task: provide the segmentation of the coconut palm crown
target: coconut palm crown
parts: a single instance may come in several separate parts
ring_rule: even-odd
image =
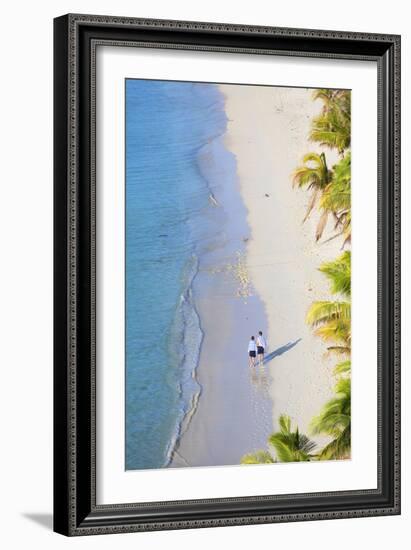
[[[351,380],[348,378],[340,378],[335,387],[336,396],[325,404],[320,414],[312,420],[311,425],[312,434],[326,434],[332,436],[332,440],[322,449],[318,455],[318,459],[339,459],[348,458],[350,454],[351,440]]]
[[[340,354],[349,354],[351,349],[351,304],[349,300],[351,292],[351,253],[348,250],[335,260],[322,264],[319,269],[327,276],[331,284],[331,292],[334,294],[339,294],[347,300],[327,301],[317,301],[312,304],[307,312],[306,321],[310,325],[315,329],[315,333],[325,341],[330,343],[328,350]]]
[[[314,456],[313,452],[316,447],[316,443],[312,441],[305,435],[300,433],[298,427],[293,432],[291,428],[291,420],[289,416],[285,415],[281,415],[279,418],[279,426],[280,430],[269,437],[269,443],[275,450],[278,460],[282,462],[291,462],[308,461]]]
[[[310,135],[311,140],[319,143],[323,146],[333,149],[337,149],[340,155],[344,156],[344,151],[350,147],[351,139],[351,117],[350,92],[343,90],[327,90],[322,89],[314,91],[314,99],[321,99],[323,102],[323,108],[320,114],[313,119]]]

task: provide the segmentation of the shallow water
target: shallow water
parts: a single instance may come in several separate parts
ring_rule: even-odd
[[[212,148],[213,158],[225,177],[235,177],[235,162],[225,149],[221,138],[226,127],[223,96],[215,85],[141,80],[126,80],[126,365],[126,469],[160,468],[168,465],[184,419],[193,407],[201,391],[195,373],[203,337],[200,320],[193,304],[192,287],[203,254],[216,245],[221,223],[202,164],[208,152]]]

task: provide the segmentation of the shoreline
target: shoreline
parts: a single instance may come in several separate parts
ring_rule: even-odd
[[[189,423],[177,443],[170,467],[237,465],[244,454],[267,448],[267,437],[276,430],[279,415],[285,414],[319,445],[325,444],[327,438],[309,435],[309,423],[333,393],[332,359],[325,357],[326,346],[305,323],[305,315],[312,301],[329,298],[328,283],[318,270],[319,264],[338,255],[339,246],[336,240],[316,245],[314,235],[319,216],[315,213],[302,225],[309,198],[307,192],[292,188],[292,174],[305,153],[319,149],[308,141],[309,122],[320,106],[311,100],[312,89],[225,85],[218,87],[224,98],[227,127],[223,136],[216,137],[205,149],[202,170],[209,185],[213,211],[222,229],[200,260],[200,268],[193,282],[193,297],[204,334],[196,375],[202,391]],[[246,348],[249,337],[261,329],[269,341],[265,365],[252,371],[247,365]],[[214,157],[218,145],[231,157],[233,178],[227,185],[227,174],[221,174],[221,165]]]
[[[127,81],[126,218],[125,228],[126,296],[125,336],[126,344],[126,447],[126,469],[157,469],[165,466],[180,431],[179,424],[183,417],[195,404],[195,396],[198,391],[192,372],[197,360],[197,352],[201,338],[195,313],[190,306],[190,294],[186,293],[195,265],[195,258],[206,240],[210,227],[203,213],[210,208],[207,182],[201,177],[197,165],[198,152],[210,138],[225,132],[226,119],[222,97],[217,88],[212,85],[164,81]]]
[[[208,242],[199,258],[200,269],[193,281],[193,299],[198,312],[204,336],[202,343],[199,364],[194,371],[201,388],[201,395],[186,427],[182,432],[174,450],[171,467],[204,466],[238,464],[251,445],[260,445],[264,440],[266,431],[263,427],[271,418],[271,405],[267,391],[264,396],[255,391],[255,382],[250,384],[246,350],[251,326],[266,326],[264,305],[256,295],[248,295],[247,277],[241,272],[242,262],[246,252],[245,240],[249,238],[250,230],[246,221],[246,209],[239,191],[236,158],[225,146],[225,133],[211,140],[199,153],[199,168],[210,189],[210,202],[213,207],[207,216],[215,217],[217,232]],[[220,185],[223,177],[225,185]]]
[[[172,463],[180,441],[189,427],[191,420],[197,409],[199,399],[203,389],[198,380],[197,373],[198,366],[204,334],[201,325],[201,321],[199,315],[192,297],[192,291],[193,283],[198,273],[198,258],[193,256],[191,263],[195,262],[195,267],[187,285],[184,289],[180,299],[181,305],[176,312],[180,314],[180,320],[182,325],[182,329],[176,328],[176,332],[181,334],[181,346],[184,351],[181,361],[183,365],[182,370],[184,378],[179,385],[179,398],[184,406],[188,406],[188,410],[181,410],[181,414],[177,419],[175,430],[172,438],[169,442],[166,451],[166,459],[164,467],[169,467]],[[194,336],[198,338],[197,346],[195,350],[191,350],[186,341]],[[197,355],[196,359],[191,358],[194,365],[189,370],[186,365],[191,363],[187,358],[189,351],[193,351]],[[194,318],[197,326],[193,327],[189,327],[189,323],[187,319],[188,315]],[[185,378],[190,375],[192,388],[189,387]],[[184,395],[186,392],[190,393],[188,397]],[[178,325],[177,319],[174,325]]]

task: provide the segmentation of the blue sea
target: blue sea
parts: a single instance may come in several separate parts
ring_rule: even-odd
[[[162,468],[169,465],[184,420],[193,408],[202,392],[195,376],[203,337],[200,320],[193,300],[192,285],[197,273],[202,251],[209,247],[213,216],[208,214],[212,208],[212,194],[200,162],[201,152],[213,145],[213,155],[231,170],[236,170],[219,137],[225,133],[227,120],[224,110],[224,99],[217,86],[210,84],[126,79],[126,365],[126,469]]]

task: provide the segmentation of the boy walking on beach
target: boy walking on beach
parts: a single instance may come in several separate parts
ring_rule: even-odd
[[[257,347],[258,361],[259,365],[262,365],[264,361],[264,357],[266,346],[266,342],[262,332],[260,330],[257,339]]]
[[[257,350],[254,336],[251,336],[248,346],[249,367],[250,366],[254,367],[255,365],[256,352]]]

